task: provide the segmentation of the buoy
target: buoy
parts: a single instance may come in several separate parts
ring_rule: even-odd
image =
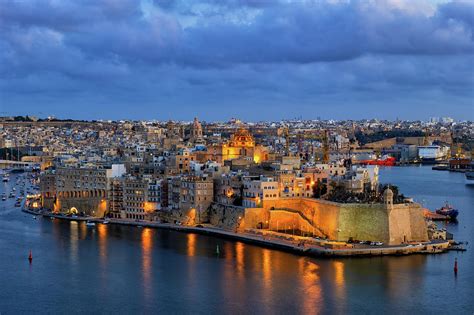
[[[28,258],[29,262],[31,263],[33,258],[32,257],[32,251],[30,250]]]
[[[454,267],[454,271],[455,275],[457,275],[458,269],[458,265],[457,258],[455,258]]]
[[[216,250],[216,254],[219,255],[220,254],[219,245],[217,245]]]

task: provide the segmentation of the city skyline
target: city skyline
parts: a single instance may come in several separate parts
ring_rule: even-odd
[[[166,119],[191,120],[195,115],[204,120],[224,120],[234,116],[249,121],[288,119],[301,116],[310,119],[360,119],[364,118],[424,120],[432,116],[450,116],[457,120],[474,119],[473,32],[473,3],[465,1],[388,1],[366,2],[327,1],[290,3],[274,1],[233,1],[225,3],[206,1],[189,5],[183,1],[132,1],[85,3],[45,1],[8,1],[0,3],[0,74],[1,115],[30,115],[80,119]]]

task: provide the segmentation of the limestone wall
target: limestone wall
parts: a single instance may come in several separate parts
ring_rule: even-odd
[[[292,212],[285,210],[272,210],[269,212],[270,216],[269,224],[268,228],[273,231],[287,231],[293,230],[299,232],[297,233],[313,234],[317,236],[323,236],[319,231],[314,229],[310,221],[305,219],[297,212]]]
[[[212,225],[222,228],[235,230],[239,227],[242,227],[246,224],[243,222],[245,215],[245,208],[231,205],[227,205],[218,203],[214,203],[210,206],[209,213],[209,220]]]
[[[266,225],[268,220],[269,223],[270,218],[270,214],[268,210],[264,208],[245,208],[245,213],[244,220],[242,226],[248,229],[250,229],[248,228],[254,229],[259,227],[259,225]]]
[[[416,204],[402,204],[400,205],[395,205],[391,208],[389,219],[390,239],[390,243],[397,244],[408,241],[426,241],[428,237],[426,225],[423,215],[423,211],[420,205]]]
[[[252,210],[253,217],[257,216],[256,211],[261,216],[268,213],[270,227],[273,228],[276,224],[275,220],[304,227],[305,222],[309,222],[316,230],[316,235],[321,235],[333,240],[346,241],[351,238],[355,240],[378,241],[388,244],[398,244],[408,241],[424,241],[428,239],[426,226],[420,205],[413,203],[388,206],[384,204],[343,204],[308,198],[282,198],[278,200],[264,200],[262,210]],[[298,211],[304,219],[278,210],[277,209]]]
[[[351,238],[355,240],[361,240],[380,241],[385,243],[389,243],[389,218],[387,210],[383,204],[340,204],[338,223],[338,236],[337,240],[346,241]]]

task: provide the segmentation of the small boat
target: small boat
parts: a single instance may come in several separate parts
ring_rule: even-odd
[[[4,195],[2,195],[2,201],[6,201],[7,199],[8,198]]]
[[[3,176],[3,182],[8,182],[10,180],[8,172],[7,174],[6,172]]]
[[[96,225],[94,222],[88,221],[86,222],[86,226],[92,227]]]
[[[110,221],[106,219],[101,223],[104,224],[109,224]]]
[[[441,208],[436,210],[436,213],[439,214],[449,217],[449,219],[454,220],[456,219],[459,213],[459,211],[455,209],[450,205],[449,205],[447,201],[446,204],[442,207]]]
[[[15,207],[20,207],[21,206],[21,202],[16,202],[15,205]]]

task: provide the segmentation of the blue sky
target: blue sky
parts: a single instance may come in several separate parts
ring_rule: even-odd
[[[311,119],[318,117],[338,119],[360,118],[425,119],[431,116],[451,116],[458,119],[474,119],[474,1],[381,0],[349,1],[344,0],[318,1],[209,0],[195,1],[149,0],[145,1],[123,0],[1,0],[0,5],[0,115],[28,114],[41,116],[54,115],[64,118],[93,119],[191,119],[196,115],[205,120],[223,120],[234,117],[250,120],[275,120],[300,116]]]

